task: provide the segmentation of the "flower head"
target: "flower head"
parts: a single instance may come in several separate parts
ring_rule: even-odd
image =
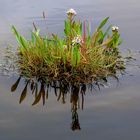
[[[75,37],[74,38],[72,41],[72,46],[74,46],[76,44],[80,44],[80,46],[83,42],[83,40],[81,36],[79,35],[78,35]]]
[[[119,27],[115,26],[113,26],[112,29],[112,31],[118,31],[119,29]]]
[[[72,9],[70,9],[66,12],[68,16],[69,15],[74,15],[75,16],[77,14],[75,10],[71,8]]]

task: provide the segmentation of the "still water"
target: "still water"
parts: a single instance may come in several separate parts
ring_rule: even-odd
[[[23,140],[27,139],[32,139],[36,140],[41,139],[57,139],[66,140],[70,139],[79,140],[79,139],[84,140],[86,139],[91,140],[101,140],[105,139],[110,140],[140,140],[140,120],[139,122],[140,114],[140,70],[138,66],[134,65],[127,68],[127,74],[120,77],[119,83],[111,79],[109,88],[101,88],[101,90],[97,90],[89,91],[84,97],[84,109],[79,109],[78,111],[80,124],[82,129],[79,131],[74,132],[70,129],[71,119],[71,107],[69,94],[66,98],[66,103],[62,104],[62,100],[58,101],[53,91],[54,90],[49,91],[48,99],[44,107],[41,102],[37,106],[32,106],[34,99],[31,93],[28,94],[22,104],[19,104],[20,95],[25,86],[24,81],[21,81],[16,91],[12,93],[10,91],[12,85],[14,84],[18,77],[14,76],[6,77],[8,76],[0,76],[0,140],[14,140],[18,139]],[[3,52],[7,45],[11,44],[16,46],[16,42],[11,32],[11,26],[15,25],[20,32],[27,37],[29,37],[29,33],[32,29],[32,22],[34,21],[38,27],[39,27],[43,30],[42,34],[54,32],[60,35],[63,28],[63,21],[66,17],[65,11],[70,8],[74,8],[78,14],[77,18],[84,19],[88,19],[91,23],[92,31],[96,28],[100,21],[105,17],[110,16],[110,23],[117,25],[120,29],[122,37],[124,41],[121,47],[124,54],[128,48],[138,55],[136,55],[137,60],[136,64],[140,65],[139,59],[139,55],[140,25],[140,0],[97,0],[88,0],[84,1],[80,0],[75,1],[61,0],[57,1],[53,0],[39,0],[41,1],[33,0],[0,0],[0,59],[2,59]],[[42,20],[41,16],[43,11],[47,14],[47,22]]]

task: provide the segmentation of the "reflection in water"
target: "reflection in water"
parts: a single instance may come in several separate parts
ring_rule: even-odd
[[[38,80],[38,81],[31,79],[25,79],[25,86],[22,92],[21,93],[19,103],[22,103],[26,97],[27,93],[28,93],[27,91],[30,87],[31,92],[34,97],[35,98],[33,103],[32,104],[32,105],[36,105],[37,104],[42,100],[43,105],[45,105],[46,101],[47,99],[48,101],[49,88],[53,88],[54,90],[55,96],[57,97],[57,101],[62,101],[63,104],[67,103],[66,102],[66,96],[69,92],[70,94],[70,99],[71,107],[72,119],[71,128],[74,132],[74,130],[79,130],[81,129],[79,121],[78,112],[76,111],[80,108],[82,108],[83,110],[84,104],[84,97],[86,90],[86,85],[84,84],[79,85],[75,84],[71,85],[71,86],[65,81],[57,81],[59,82],[54,81],[50,83],[44,82],[44,80]],[[19,77],[15,83],[13,84],[11,88],[11,92],[17,91],[16,90],[19,84],[22,77]],[[80,96],[81,98],[81,106],[80,103]]]
[[[71,101],[70,99],[72,106],[72,120],[71,129],[74,130],[80,129],[78,130],[82,129],[80,127],[78,115],[77,110],[79,107],[80,109],[79,104],[79,92],[81,95],[82,99],[81,103],[81,107],[83,110],[84,102],[84,97],[86,90],[86,86],[84,83],[81,87],[81,88],[78,86],[73,85],[72,88],[71,97]]]

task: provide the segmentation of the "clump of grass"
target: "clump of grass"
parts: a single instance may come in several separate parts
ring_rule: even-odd
[[[119,35],[118,27],[114,26],[115,27],[109,26],[104,33],[103,28],[108,21],[109,17],[105,18],[100,24],[94,33],[90,34],[89,28],[85,21],[82,23],[81,21],[77,21],[73,18],[76,16],[76,12],[72,9],[67,12],[68,18],[64,21],[65,25],[64,30],[65,37],[61,38],[54,34],[49,39],[47,36],[43,37],[40,34],[39,29],[37,29],[31,33],[31,40],[27,40],[21,35],[19,33],[13,25],[12,29],[18,42],[19,46],[17,55],[18,57],[17,65],[18,65],[20,75],[27,78],[31,78],[44,79],[50,82],[53,81],[59,81],[63,80],[72,83],[90,83],[106,77],[111,75],[115,75],[117,71],[125,69],[124,62],[120,54],[118,46],[121,44],[120,33]]]

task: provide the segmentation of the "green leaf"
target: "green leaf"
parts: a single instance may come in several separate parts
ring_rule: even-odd
[[[108,16],[107,18],[106,18],[102,21],[97,29],[98,32],[107,22],[109,18]]]
[[[12,30],[15,35],[16,39],[20,45],[20,36],[15,27],[13,26],[12,25]]]
[[[65,20],[65,27],[64,31],[66,36],[68,36],[70,32],[70,21],[69,20]]]
[[[19,35],[15,27],[13,26],[12,25],[12,30],[13,32],[16,36],[17,37],[19,38]]]
[[[107,36],[112,26],[113,25],[110,25],[105,32],[103,36],[103,39]]]
[[[33,45],[35,41],[35,37],[33,31],[31,34],[31,38]]]
[[[25,48],[27,48],[27,40],[19,34],[15,27],[13,26],[12,25],[12,30],[16,37],[16,39],[21,46]]]
[[[22,47],[27,48],[27,43],[26,39],[23,38],[25,37],[20,36],[20,45],[21,43]]]

